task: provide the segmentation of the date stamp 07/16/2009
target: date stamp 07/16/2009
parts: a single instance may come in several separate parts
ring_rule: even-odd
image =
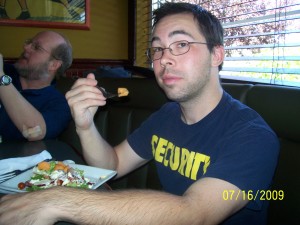
[[[257,191],[250,190],[244,191],[246,190],[237,190],[239,191],[233,190],[224,190],[222,194],[223,201],[224,200],[237,200],[239,199],[252,201],[253,200],[262,200],[260,201],[267,200],[283,200],[284,198],[284,191],[282,190],[255,190]]]

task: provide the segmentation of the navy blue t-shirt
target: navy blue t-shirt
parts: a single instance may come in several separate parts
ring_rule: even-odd
[[[4,65],[4,72],[12,77],[12,83],[25,99],[30,103],[42,114],[44,119],[46,123],[47,130],[46,135],[44,139],[48,139],[55,138],[66,128],[71,119],[71,114],[70,109],[66,100],[63,94],[58,91],[53,84],[47,87],[40,89],[32,89],[22,90],[21,84],[19,79],[19,75],[13,65]],[[0,136],[2,136],[2,140],[26,140],[11,120],[8,115],[0,100]]]
[[[197,123],[190,125],[185,124],[181,119],[181,113],[179,105],[174,102],[167,103],[157,112],[151,116],[136,130],[127,139],[130,145],[139,156],[146,159],[150,159],[154,158],[161,183],[165,191],[177,195],[181,195],[197,180],[206,177],[218,178],[231,183],[245,191],[267,190],[270,186],[277,162],[279,151],[279,143],[275,134],[260,116],[253,110],[231,97],[228,93],[224,92],[221,100],[214,110]],[[226,220],[221,224],[252,224],[265,224],[266,216],[267,203],[258,199],[255,201],[250,201],[245,208]]]

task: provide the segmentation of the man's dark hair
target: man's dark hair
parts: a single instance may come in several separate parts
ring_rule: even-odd
[[[205,9],[198,5],[187,3],[180,3],[166,2],[159,8],[154,11],[153,14],[154,27],[161,19],[167,16],[177,14],[184,13],[188,13],[192,14],[197,21],[199,26],[199,30],[206,40],[207,46],[210,52],[213,52],[215,46],[219,46],[223,45],[223,37],[224,33],[223,28],[220,21],[212,14]],[[219,67],[219,72],[222,68],[222,63]]]
[[[65,42],[59,45],[55,48],[52,51],[53,56],[55,56],[55,58],[59,59],[62,61],[62,65],[59,68],[56,73],[56,77],[58,77],[63,76],[65,71],[71,66],[73,60],[72,51],[72,46],[69,40],[62,35],[60,34],[63,38],[64,38]]]

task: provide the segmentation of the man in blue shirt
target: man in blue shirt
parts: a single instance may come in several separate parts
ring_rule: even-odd
[[[31,39],[25,41],[22,54],[14,65],[3,65],[2,55],[0,55],[0,135],[3,140],[19,140],[26,139],[30,141],[45,139],[55,138],[62,132],[69,122],[71,118],[70,110],[65,98],[55,87],[55,78],[61,76],[67,68],[69,68],[72,62],[72,47],[69,41],[59,33],[51,31],[44,31],[39,33]]]

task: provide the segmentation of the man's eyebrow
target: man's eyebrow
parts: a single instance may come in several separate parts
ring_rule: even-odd
[[[153,38],[152,36],[151,43],[153,43],[155,41],[159,41],[161,39],[159,37],[155,36]]]
[[[176,35],[181,34],[189,36],[193,38],[193,36],[189,33],[184,30],[176,30],[174,31],[173,31],[167,36],[171,37]]]
[[[176,31],[171,31],[173,32],[169,33],[168,37],[170,38],[176,35],[181,34],[186,35],[192,38],[194,37],[189,33],[184,30],[174,30]],[[159,37],[155,36],[153,38],[152,36],[151,43],[153,43],[155,41],[159,41],[160,39]]]

